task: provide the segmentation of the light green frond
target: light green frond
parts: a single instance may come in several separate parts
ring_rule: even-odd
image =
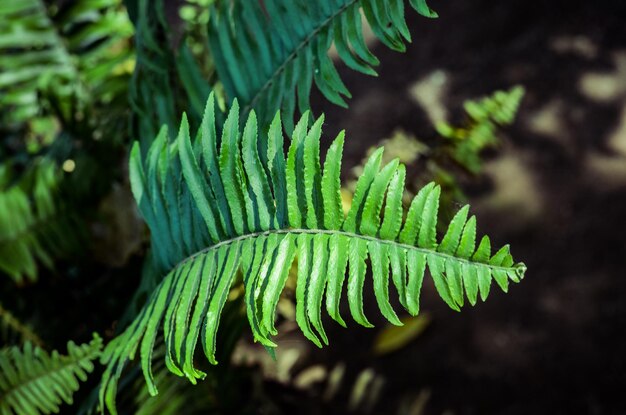
[[[525,92],[524,87],[516,86],[507,91],[497,91],[489,96],[476,100],[469,100],[464,103],[464,108],[468,118],[461,128],[456,128],[444,122],[436,125],[437,130],[443,137],[451,140],[450,156],[461,166],[475,174],[481,170],[482,165],[480,154],[484,149],[497,145],[499,141],[498,136],[498,128],[513,124]]]
[[[41,101],[39,96],[42,91],[60,98],[76,97],[81,104],[84,100],[101,99],[105,102],[121,90],[125,90],[126,78],[132,68],[131,56],[128,47],[120,47],[132,35],[132,26],[122,8],[120,0],[106,0],[102,1],[82,0],[49,9],[43,0],[21,0],[16,2],[6,1],[0,3],[0,114],[0,120],[10,124],[24,122],[41,113]]]
[[[0,341],[7,345],[12,344],[20,344],[29,341],[38,346],[42,346],[43,342],[35,332],[26,324],[21,321],[16,317],[0,303]]]
[[[0,271],[7,274],[18,284],[28,281],[36,281],[39,262],[50,269],[53,265],[53,260],[79,247],[80,232],[77,222],[70,212],[65,210],[59,196],[60,169],[50,160],[42,157],[22,178],[19,183],[4,189],[0,189]]]
[[[151,395],[142,378],[138,378],[134,387],[129,389],[133,395],[133,399],[136,404],[136,408],[133,413],[137,415],[168,415],[189,414],[210,413],[211,409],[215,410],[211,392],[204,388],[190,388],[188,382],[184,379],[172,377],[169,371],[163,362],[164,353],[164,349],[162,346],[155,354],[154,375],[155,383],[159,385],[159,395],[155,397]]]
[[[347,66],[362,73],[376,76],[376,71],[372,68],[380,62],[370,51],[364,39],[362,15],[366,18],[369,26],[380,41],[392,50],[405,51],[405,42],[412,40],[405,21],[405,0],[265,0],[267,1],[221,2],[212,10],[208,36],[218,75],[224,86],[229,99],[238,98],[242,106],[244,117],[252,109],[258,111],[261,125],[267,125],[274,114],[272,109],[281,108],[287,129],[291,130],[294,111],[297,104],[302,113],[309,108],[309,96],[313,81],[327,99],[338,105],[346,106],[345,98],[350,98],[350,93],[342,81],[328,53],[330,46],[334,44],[339,57]],[[411,0],[410,6],[425,17],[436,17],[435,13],[427,7],[425,0]]]
[[[93,372],[94,366],[93,361],[99,357],[102,346],[102,339],[95,334],[93,339],[89,344],[77,345],[71,341],[67,345],[68,355],[60,355],[56,350],[49,354],[42,349],[27,342],[22,349],[15,347],[0,349],[0,415],[29,415],[58,413],[63,403],[72,404],[72,396],[79,388],[79,382],[85,381],[89,373]]]
[[[256,132],[256,118],[252,112],[240,134],[237,104],[230,111],[222,133],[220,150],[192,142],[184,117],[177,140],[169,145],[157,138],[144,159],[136,145],[132,152],[130,174],[141,212],[151,228],[153,248],[164,255],[160,271],[167,274],[135,321],[106,348],[102,361],[107,364],[100,398],[115,413],[115,392],[122,367],[140,351],[141,363],[151,393],[157,394],[150,367],[157,331],[163,330],[166,349],[165,362],[170,370],[193,381],[204,376],[193,367],[194,350],[199,340],[209,361],[215,364],[215,342],[221,314],[233,282],[241,277],[245,290],[246,311],[255,340],[267,347],[274,347],[276,305],[285,285],[289,268],[297,259],[296,320],[306,337],[319,346],[329,343],[320,314],[324,303],[330,316],[344,326],[338,303],[345,291],[353,319],[361,325],[371,326],[363,308],[363,289],[366,279],[372,278],[378,309],[391,323],[402,324],[389,302],[393,294],[412,316],[418,314],[420,291],[427,268],[441,297],[452,309],[459,310],[466,296],[473,305],[479,291],[485,299],[492,279],[506,292],[509,279],[517,283],[525,275],[525,265],[514,263],[507,246],[492,256],[487,236],[475,250],[476,220],[468,217],[469,206],[460,209],[442,239],[436,235],[440,187],[429,183],[414,199],[404,221],[402,199],[405,169],[397,160],[381,167],[381,151],[374,152],[357,184],[353,204],[346,217],[341,210],[338,191],[343,137],[342,133],[329,148],[323,168],[320,161],[321,120],[309,125],[307,113],[295,128],[287,154],[281,149],[282,136],[275,124],[269,135]],[[187,232],[178,232],[181,206],[188,206],[184,214],[196,225]],[[205,119],[197,140],[214,131],[214,119]],[[278,214],[284,190],[287,194],[286,214]],[[272,170],[279,165],[286,165],[286,174],[280,175]],[[222,188],[228,204],[216,198]],[[159,163],[168,159],[167,169]],[[207,108],[214,108],[211,96]],[[236,226],[224,226],[232,220]],[[393,282],[395,294],[389,288]]]

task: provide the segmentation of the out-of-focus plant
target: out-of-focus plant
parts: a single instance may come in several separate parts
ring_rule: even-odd
[[[500,127],[506,127],[514,122],[521,101],[524,95],[524,88],[519,85],[507,91],[498,91],[487,97],[477,100],[469,100],[464,103],[464,109],[466,113],[466,120],[459,128],[445,122],[437,123],[436,128],[437,132],[444,138],[449,140],[449,144],[444,145],[445,152],[463,168],[474,174],[480,173],[482,164],[480,155],[482,151],[490,147],[496,147],[499,143],[498,135]]]
[[[79,381],[85,381],[89,373],[94,370],[94,361],[99,357],[102,346],[102,339],[94,334],[93,340],[89,344],[77,345],[71,341],[67,344],[67,355],[61,355],[55,350],[51,354],[27,341],[22,348],[16,346],[0,349],[0,414],[43,414],[58,413],[63,403],[72,404],[73,400],[72,395],[79,389]]]
[[[37,346],[43,347],[43,342],[36,333],[35,334],[29,326],[17,318],[0,303],[0,340],[4,345],[17,344],[21,344],[28,341]]]
[[[49,5],[42,0],[26,0],[17,2],[2,2],[0,8],[0,132],[7,137],[0,149],[5,177],[0,196],[0,267],[18,282],[37,279],[37,261],[51,268],[57,258],[80,252],[82,238],[87,229],[86,218],[93,217],[99,198],[107,192],[112,178],[121,176],[114,163],[127,135],[126,96],[128,83],[134,62],[130,41],[133,29],[120,0],[89,0]]]
[[[2,128],[12,130],[26,128],[32,139],[28,141],[28,151],[32,153],[51,143],[58,128],[54,128],[54,118],[71,119],[73,114],[80,115],[84,107],[100,104],[108,106],[126,91],[129,74],[133,65],[132,55],[128,46],[128,40],[132,33],[132,26],[122,8],[120,0],[83,0],[48,6],[43,0],[22,0],[15,2],[3,2],[0,6],[0,124]]]

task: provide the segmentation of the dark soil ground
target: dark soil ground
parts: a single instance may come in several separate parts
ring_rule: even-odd
[[[515,257],[528,265],[527,277],[521,284],[512,286],[508,295],[494,290],[488,301],[458,313],[446,308],[431,286],[426,286],[421,306],[432,314],[433,321],[424,334],[406,348],[376,359],[362,347],[373,342],[374,331],[352,328],[349,333],[329,323],[331,346],[319,359],[326,361],[347,361],[349,371],[371,367],[385,378],[385,385],[373,413],[395,413],[404,397],[422,392],[426,404],[424,414],[626,414],[626,382],[626,279],[623,273],[626,255],[626,152],[626,130],[622,114],[626,114],[626,71],[622,61],[626,51],[626,1],[591,2],[555,0],[547,2],[477,0],[469,2],[431,1],[441,17],[433,22],[410,14],[413,43],[404,54],[397,54],[381,46],[374,49],[381,62],[379,78],[365,77],[348,70],[340,71],[353,95],[349,110],[338,109],[319,97],[314,108],[326,114],[328,138],[341,129],[347,129],[346,155],[357,164],[366,150],[399,126],[418,136],[432,136],[432,128],[425,112],[407,91],[417,81],[438,70],[447,73],[444,106],[456,112],[463,100],[521,83],[528,91],[516,125],[510,128],[502,150],[492,158],[486,174],[467,188],[483,231],[500,243],[510,243]],[[492,204],[499,190],[514,196],[501,210]],[[499,160],[508,158],[521,167],[513,171],[499,170]],[[503,190],[499,184],[498,174],[507,179]]]

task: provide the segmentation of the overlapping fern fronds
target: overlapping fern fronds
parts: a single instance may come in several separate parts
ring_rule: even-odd
[[[71,404],[73,400],[72,396],[79,388],[79,381],[86,381],[87,375],[95,369],[93,362],[100,354],[102,346],[102,339],[95,334],[93,339],[89,344],[77,345],[71,341],[67,345],[68,355],[60,355],[56,350],[49,354],[42,349],[27,342],[22,349],[16,346],[0,350],[0,415],[29,415],[58,413],[63,402]]]
[[[53,267],[53,260],[77,248],[80,244],[80,227],[71,211],[66,210],[59,194],[59,184],[62,173],[52,160],[42,158],[22,177],[19,183],[0,189],[0,271],[7,274],[20,284],[26,280],[35,281],[37,277],[38,262],[49,268]]]
[[[182,379],[172,379],[168,370],[163,361],[165,353],[164,347],[161,347],[155,351],[155,358],[161,361],[155,361],[154,372],[155,383],[160,385],[161,393],[156,397],[151,396],[144,382],[138,377],[137,382],[138,390],[135,394],[134,400],[138,406],[134,413],[138,415],[167,414],[174,415],[184,413],[190,414],[199,413],[210,413],[209,409],[211,406],[213,396],[205,389],[189,388],[189,384]]]
[[[131,63],[130,51],[126,44],[132,32],[132,26],[122,8],[120,0],[82,0],[64,5],[53,14],[42,0],[18,0],[0,2],[0,104],[1,122],[9,124],[25,122],[42,113],[40,96],[45,93],[66,102],[90,100],[95,98],[106,101],[111,99],[119,90],[125,88],[129,68],[123,68]]]
[[[297,259],[296,320],[306,337],[319,346],[329,342],[321,322],[323,304],[332,318],[345,326],[338,307],[345,285],[350,312],[357,324],[372,326],[363,311],[363,287],[370,268],[377,303],[382,314],[393,324],[402,324],[390,303],[390,278],[400,302],[413,316],[419,312],[420,291],[427,268],[439,294],[450,307],[459,311],[466,295],[472,305],[488,296],[492,278],[506,292],[510,280],[517,282],[524,276],[525,265],[514,263],[507,245],[492,255],[489,237],[484,236],[476,248],[476,220],[467,206],[457,212],[442,240],[436,234],[440,188],[432,183],[421,190],[404,213],[402,202],[406,169],[396,159],[381,168],[382,149],[373,153],[358,181],[351,209],[344,217],[340,195],[340,172],[344,135],[340,133],[327,152],[323,165],[320,160],[321,117],[309,128],[309,114],[305,114],[296,125],[287,154],[283,150],[283,129],[278,114],[267,133],[258,133],[256,114],[252,111],[240,133],[238,103],[234,103],[225,122],[220,140],[216,134],[214,98],[210,97],[198,135],[192,140],[185,116],[176,140],[169,144],[165,127],[143,158],[137,143],[133,148],[130,161],[131,184],[140,209],[151,230],[152,246],[161,272],[167,274],[134,322],[104,350],[103,362],[108,364],[99,399],[114,413],[117,382],[125,363],[140,353],[141,365],[151,393],[157,394],[150,366],[157,335],[162,328],[166,350],[165,362],[169,370],[194,382],[205,374],[194,368],[194,353],[199,340],[209,361],[215,364],[215,344],[220,317],[230,289],[238,275],[242,275],[248,319],[255,339],[267,347],[274,347],[275,310],[292,264]]]
[[[137,62],[130,87],[130,102],[136,114],[135,120],[138,134],[143,140],[152,140],[161,125],[166,124],[172,129],[176,128],[178,114],[185,108],[189,109],[190,122],[195,126],[199,124],[204,106],[211,90],[212,81],[208,75],[213,72],[212,65],[203,64],[195,59],[190,47],[192,38],[187,27],[192,23],[179,21],[171,27],[171,21],[162,14],[166,3],[162,0],[127,0],[125,3],[135,26],[135,36],[134,40],[137,56]],[[204,19],[208,18],[208,3],[197,6]],[[204,47],[203,59],[210,61],[208,47]],[[192,19],[195,27],[201,25],[198,21]],[[203,25],[204,29],[203,35],[206,36],[206,20]],[[203,38],[203,44],[208,42]]]
[[[258,113],[261,125],[269,124],[275,109],[281,108],[286,125],[291,127],[296,101],[301,112],[309,109],[309,96],[313,81],[328,100],[336,104],[345,106],[345,98],[350,95],[327,52],[333,42],[342,61],[351,68],[369,75],[376,75],[373,67],[380,63],[368,48],[363,36],[361,10],[374,33],[387,47],[397,51],[405,51],[405,41],[410,41],[411,37],[405,19],[405,0],[264,0],[266,1],[220,2],[211,14],[209,38],[217,72],[231,102],[235,97],[241,102],[244,116],[253,108]],[[411,7],[424,16],[436,17],[435,13],[428,7],[425,0],[410,0]]]

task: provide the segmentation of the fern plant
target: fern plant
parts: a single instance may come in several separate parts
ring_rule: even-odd
[[[332,43],[346,66],[372,76],[378,62],[363,37],[363,16],[380,42],[401,52],[410,39],[403,0],[286,0],[197,2],[210,53],[199,58],[185,28],[177,40],[177,23],[167,18],[163,1],[125,0],[131,21],[135,24],[136,66],[128,91],[125,75],[134,62],[127,44],[130,26],[119,14],[121,0],[82,0],[49,7],[41,0],[0,4],[0,120],[19,134],[25,121],[34,125],[38,115],[48,115],[59,127],[70,146],[65,154],[90,153],[83,166],[114,166],[100,154],[120,147],[96,145],[113,137],[123,144],[126,130],[139,132],[130,157],[130,183],[140,210],[150,229],[151,246],[140,287],[118,328],[125,330],[110,342],[100,359],[106,366],[99,392],[100,409],[115,413],[117,384],[130,385],[132,373],[123,374],[124,366],[138,355],[147,393],[155,396],[160,382],[163,400],[145,405],[143,412],[178,411],[186,403],[177,384],[168,384],[162,367],[193,383],[206,377],[219,381],[218,373],[196,365],[195,352],[200,347],[211,364],[227,361],[246,318],[255,339],[271,352],[276,345],[276,309],[291,268],[296,268],[296,322],[306,337],[319,347],[330,342],[322,324],[322,308],[339,324],[346,326],[339,304],[345,298],[353,321],[368,328],[372,325],[364,312],[364,284],[371,277],[379,312],[394,325],[402,323],[391,304],[397,301],[413,316],[420,312],[420,291],[428,271],[440,296],[454,311],[488,297],[493,279],[503,291],[524,277],[525,265],[514,262],[507,245],[493,253],[488,236],[477,239],[476,219],[465,206],[457,212],[446,230],[439,222],[441,188],[433,182],[422,188],[405,211],[402,201],[407,176],[405,167],[398,160],[382,163],[382,148],[371,155],[358,181],[352,206],[345,215],[341,207],[340,180],[344,135],[339,134],[322,160],[320,144],[323,117],[313,121],[307,111],[313,82],[327,99],[341,106],[350,95],[327,52]],[[36,181],[7,180],[6,165],[0,170],[0,269],[18,281],[35,278],[37,261],[51,267],[70,225],[40,234],[41,225],[59,213],[54,187],[58,165],[42,171],[50,185],[38,190]],[[58,411],[63,401],[68,402],[100,353],[101,340],[96,337],[88,346],[69,345],[69,356],[50,355],[30,344],[0,352],[0,413],[34,414]],[[86,184],[94,204],[103,192],[94,190],[97,178],[115,179],[96,169]],[[244,289],[245,317],[239,304],[227,301],[234,283]],[[108,105],[126,99],[127,91],[137,128],[127,128],[127,105]],[[423,0],[409,0],[411,7],[426,17],[436,16]],[[171,135],[183,107],[187,110],[177,135]],[[227,115],[216,109],[217,101],[231,107]],[[302,117],[293,125],[297,105]],[[290,136],[286,152],[283,131]],[[218,340],[217,329],[229,332]],[[158,358],[155,377],[151,365]]]
[[[85,381],[88,374],[94,370],[94,362],[100,354],[102,346],[102,339],[95,333],[93,339],[89,344],[77,345],[71,341],[67,344],[68,356],[60,355],[56,350],[49,354],[42,349],[27,341],[22,349],[16,346],[0,350],[0,415],[29,415],[58,413],[63,402],[70,404],[73,402],[72,395],[79,387],[79,381]]]
[[[517,282],[524,276],[525,265],[515,264],[506,245],[492,255],[490,239],[484,235],[476,248],[476,219],[466,206],[459,210],[441,240],[436,234],[440,188],[431,182],[415,196],[407,213],[402,210],[405,169],[396,159],[381,168],[382,149],[372,154],[356,186],[352,207],[345,217],[341,207],[340,172],[344,136],[342,132],[328,149],[323,166],[320,161],[320,140],[323,116],[309,128],[309,116],[306,112],[295,127],[288,152],[284,153],[281,120],[277,113],[267,133],[259,133],[256,114],[252,111],[240,133],[238,102],[230,109],[219,140],[215,123],[215,101],[211,95],[197,136],[192,140],[185,115],[176,140],[169,144],[165,126],[143,158],[137,142],[131,152],[130,171],[133,193],[150,230],[158,270],[166,276],[132,324],[104,350],[103,361],[107,365],[100,394],[101,401],[114,414],[117,381],[127,360],[140,353],[142,369],[152,395],[158,393],[151,372],[152,353],[161,324],[166,348],[165,362],[170,371],[194,383],[205,374],[193,367],[194,354],[199,337],[208,360],[215,365],[215,343],[220,316],[233,281],[241,274],[244,286],[247,315],[255,339],[268,348],[275,347],[275,309],[291,266],[297,258],[296,320],[305,336],[318,346],[329,343],[320,318],[324,302],[329,315],[342,326],[346,324],[338,309],[345,284],[350,312],[355,321],[364,326],[372,326],[363,312],[363,284],[370,268],[377,302],[382,315],[394,324],[402,324],[390,303],[390,276],[400,302],[412,316],[419,312],[419,296],[425,273],[428,268],[440,297],[454,310],[460,310],[466,296],[472,305],[488,296],[492,279],[506,292],[510,280]]]
[[[507,91],[501,90],[478,100],[469,100],[464,103],[464,109],[466,113],[467,119],[464,125],[460,127],[454,127],[446,122],[442,122],[436,125],[437,132],[443,137],[451,141],[451,146],[447,149],[452,158],[461,166],[476,175],[482,168],[480,157],[480,152],[487,148],[498,144],[497,129],[512,124],[516,117],[520,104],[525,93],[524,87],[516,86]]]
[[[0,145],[0,157],[7,157],[5,172],[11,173],[11,181],[0,185],[0,269],[19,283],[36,280],[39,264],[52,269],[55,260],[75,251],[83,241],[87,211],[91,215],[98,198],[109,189],[111,178],[115,173],[111,153],[119,151],[128,126],[126,120],[126,105],[127,85],[133,61],[130,39],[132,27],[120,0],[83,0],[53,5],[41,0],[0,3],[0,134],[6,134],[7,140]],[[75,174],[65,174],[60,170],[63,162],[70,162]],[[11,137],[25,135],[20,145],[11,145]],[[62,193],[60,189],[72,191]]]

